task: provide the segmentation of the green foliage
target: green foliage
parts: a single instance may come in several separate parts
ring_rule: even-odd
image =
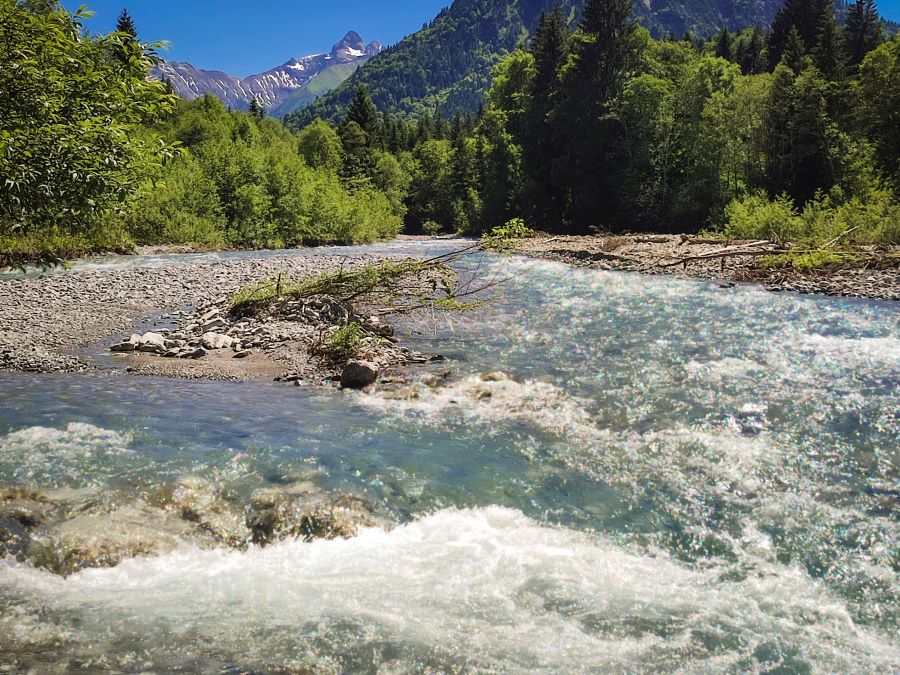
[[[528,227],[524,220],[520,218],[514,218],[503,225],[493,228],[490,232],[483,235],[481,239],[482,247],[488,250],[501,251],[509,249],[515,240],[535,237],[536,234],[534,230]]]
[[[832,250],[854,245],[875,244],[900,244],[900,208],[887,190],[874,188],[864,194],[844,200],[838,195],[818,196],[798,212],[789,198],[783,196],[771,201],[759,194],[734,201],[726,207],[724,234],[730,238],[766,239],[774,237],[783,242],[793,242],[802,248],[825,246]]]
[[[402,226],[403,201],[364,184],[351,192],[344,188],[334,169],[341,152],[336,145],[337,135],[327,124],[314,125],[299,138],[290,134],[279,122],[240,112],[228,112],[216,98],[210,96],[180,105],[174,117],[152,130],[166,140],[181,142],[187,154],[153,175],[142,191],[142,197],[125,220],[139,241],[158,242],[188,241],[207,246],[226,245],[238,247],[288,247],[306,243],[364,243],[395,236]]]
[[[814,251],[816,252],[797,254],[787,254],[763,259],[761,266],[765,267],[776,268],[790,267],[800,271],[807,271],[846,262],[851,258],[846,255],[827,250]]]
[[[321,120],[317,120],[300,132],[298,139],[298,148],[301,155],[309,167],[324,169],[332,173],[338,173],[343,163],[343,149],[340,137],[330,125]]]
[[[874,50],[866,56],[859,68],[859,78],[856,89],[860,121],[865,134],[874,147],[876,159],[882,171],[893,183],[896,192],[900,197],[900,113],[900,36]]]
[[[725,236],[731,239],[768,239],[775,237],[782,241],[793,241],[800,233],[800,222],[795,208],[791,199],[783,195],[771,201],[763,194],[754,194],[742,199],[736,199],[726,206],[724,214],[726,224],[724,230]]]
[[[447,264],[462,253],[455,252],[424,261],[411,259],[374,262],[351,269],[341,269],[301,279],[290,279],[283,276],[248,286],[231,298],[231,312],[240,315],[254,314],[265,310],[281,300],[303,300],[315,298],[324,298],[343,307],[363,306],[383,313],[408,311],[420,308],[462,308],[468,306],[462,298],[479,290],[467,286],[465,290],[459,287],[457,273]]]
[[[161,84],[146,79],[151,62],[149,47],[136,42],[131,35],[120,33],[94,37],[81,33],[81,22],[91,15],[83,9],[71,15],[54,3],[35,11],[13,0],[0,0],[0,165],[0,234],[7,242],[16,237],[47,245],[68,240],[83,242],[89,250],[93,239],[104,240],[102,223],[115,211],[124,209],[149,168],[159,164],[169,153],[165,146],[148,141],[136,131],[140,124],[168,112],[173,101]]]
[[[323,95],[308,108],[288,116],[288,124],[294,128],[301,128],[318,117],[334,122],[342,116],[358,84],[364,84],[379,108],[417,116],[437,110],[447,115],[456,110],[477,111],[491,83],[491,71],[502,58],[525,45],[537,30],[542,14],[559,5],[561,18],[571,27],[587,5],[586,0],[467,0],[451,3],[423,28],[371,60],[338,88]],[[634,14],[655,37],[673,32],[681,36],[688,30],[698,35],[711,35],[726,25],[731,29],[769,25],[780,3],[774,0],[759,2],[711,2],[698,0],[635,3]],[[758,74],[764,65],[765,43],[759,35],[751,53],[742,55]]]
[[[339,327],[326,337],[318,349],[318,353],[327,359],[337,363],[345,362],[353,358],[358,354],[364,335],[362,327],[357,322],[351,322],[346,325]]]
[[[281,298],[283,292],[289,290],[289,286],[283,286],[282,275],[275,279],[269,279],[251,284],[241,289],[229,299],[230,312],[237,316],[251,316],[270,306],[277,299]]]

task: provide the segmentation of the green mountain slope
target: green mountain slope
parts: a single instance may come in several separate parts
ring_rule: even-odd
[[[371,60],[341,86],[321,98],[313,105],[288,117],[289,124],[298,128],[318,117],[334,119],[346,105],[358,83],[367,85],[374,100],[381,109],[415,113],[420,110],[475,110],[480,105],[491,68],[501,55],[524,43],[537,24],[541,11],[552,9],[557,0],[456,0],[429,24]],[[688,30],[700,35],[712,34],[723,26],[734,28],[769,24],[781,4],[781,0],[639,0],[634,10],[643,23],[656,35],[672,31],[679,35]],[[584,5],[584,0],[562,0],[561,4],[574,21]]]
[[[312,104],[320,97],[335,89],[355,73],[362,64],[354,62],[355,63],[338,63],[321,71],[303,87],[292,94],[279,104],[268,111],[269,116],[280,118],[307,107]]]

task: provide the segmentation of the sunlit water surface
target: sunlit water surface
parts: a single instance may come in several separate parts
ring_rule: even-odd
[[[448,355],[449,385],[409,400],[267,383],[238,384],[88,376],[0,375],[0,481],[47,488],[143,487],[197,474],[238,491],[298,479],[369,495],[382,515],[402,524],[389,532],[373,529],[347,541],[289,542],[245,552],[184,550],[63,578],[10,561],[0,563],[0,649],[55,653],[95,667],[137,672],[148,668],[219,672],[291,668],[346,672],[490,671],[889,672],[900,670],[900,312],[895,304],[771,294],[752,286],[726,290],[691,280],[581,270],[545,261],[476,257],[462,263],[482,278],[509,277],[502,297],[470,315],[439,319],[406,342]],[[449,245],[409,243],[360,249],[402,254],[438,252]],[[78,267],[161,264],[173,257],[96,260]],[[477,375],[502,370],[513,379],[485,382]]]

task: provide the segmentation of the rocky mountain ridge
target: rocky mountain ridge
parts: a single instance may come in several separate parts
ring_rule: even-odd
[[[152,70],[153,76],[170,83],[178,95],[190,101],[211,92],[229,106],[239,109],[246,109],[253,98],[268,109],[275,109],[292,95],[306,87],[311,81],[324,73],[328,73],[327,80],[335,86],[339,84],[357,68],[384,49],[383,45],[377,41],[366,43],[358,33],[350,31],[326,53],[294,58],[277,67],[262,73],[241,78],[219,71],[199,69],[189,63],[177,61],[162,62]]]

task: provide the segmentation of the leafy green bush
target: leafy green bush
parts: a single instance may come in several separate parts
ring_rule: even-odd
[[[150,45],[141,45],[123,33],[95,36],[82,33],[82,22],[92,14],[81,8],[71,15],[55,2],[33,3],[0,0],[0,93],[0,236],[3,240],[3,256],[9,259],[30,252],[70,252],[107,247],[111,236],[121,236],[117,223],[106,225],[112,213],[124,207],[142,181],[148,168],[155,166],[170,152],[165,145],[150,143],[138,132],[141,124],[169,111],[175,99],[166,94],[161,83],[148,81]],[[115,242],[119,247],[127,245],[127,238]]]
[[[362,327],[358,323],[352,322],[337,329],[326,338],[318,349],[319,354],[332,361],[338,363],[345,362],[353,358],[358,354],[364,334]]]
[[[838,190],[829,195],[818,195],[798,213],[788,198],[780,197],[773,201],[759,194],[732,201],[725,209],[726,223],[723,232],[729,238],[767,239],[775,235],[781,241],[810,247],[820,246],[839,247],[854,244],[900,244],[900,206],[886,189],[874,188],[861,195],[843,201]]]
[[[481,241],[484,248],[491,250],[503,250],[509,248],[513,240],[534,237],[536,232],[527,226],[524,220],[520,218],[513,218],[503,225],[493,228],[490,232],[483,235]]]
[[[780,196],[771,202],[764,194],[758,193],[743,198],[734,200],[725,207],[725,222],[724,235],[731,239],[770,239],[773,235],[784,241],[793,240],[800,232],[800,220],[792,202],[787,196]]]
[[[149,242],[187,242],[208,246],[227,245],[244,248],[279,248],[311,243],[366,243],[396,236],[402,226],[402,196],[369,187],[352,192],[345,189],[327,157],[315,159],[323,143],[327,146],[329,137],[320,126],[315,135],[325,136],[321,144],[312,134],[298,140],[277,121],[256,118],[246,113],[229,112],[211,95],[193,102],[180,104],[177,114],[154,130],[166,140],[183,143],[184,153],[146,184],[141,198],[125,220],[138,240]],[[384,187],[403,191],[403,179],[396,162],[384,161]],[[310,167],[303,158],[307,156],[321,167]]]

